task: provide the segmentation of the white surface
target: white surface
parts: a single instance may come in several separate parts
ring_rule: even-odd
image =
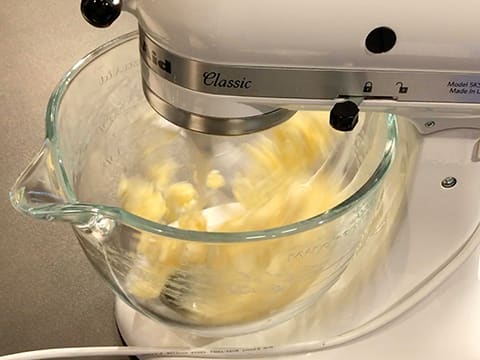
[[[386,327],[376,334],[349,346],[317,355],[317,359],[347,359],[354,354],[354,358],[360,359],[417,360],[431,359],[442,360],[453,359],[472,360],[480,358],[480,280],[478,275],[480,250],[477,249],[467,262],[445,283],[417,307],[390,326]]]

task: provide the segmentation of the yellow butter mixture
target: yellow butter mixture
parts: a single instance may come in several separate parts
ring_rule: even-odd
[[[154,305],[160,303],[186,318],[191,323],[206,325],[226,325],[261,319],[283,308],[299,298],[309,295],[312,288],[329,280],[334,271],[332,265],[337,255],[330,242],[336,231],[332,223],[299,233],[293,224],[317,215],[331,208],[340,201],[340,181],[329,170],[328,162],[337,134],[328,126],[328,113],[314,112],[299,112],[291,119],[238,145],[236,149],[239,161],[225,171],[215,166],[215,161],[191,164],[191,171],[185,171],[185,166],[176,159],[161,158],[157,161],[151,154],[140,160],[142,170],[133,176],[123,176],[118,187],[118,194],[122,208],[134,214],[152,221],[178,228],[200,232],[193,235],[197,241],[181,240],[159,235],[141,233],[134,254],[136,260],[128,276],[128,290],[138,301]],[[207,242],[208,232],[235,233],[244,232],[244,241],[226,242]],[[262,238],[262,230],[282,227],[274,237]]]

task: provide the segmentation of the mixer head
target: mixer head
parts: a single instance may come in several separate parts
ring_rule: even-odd
[[[82,0],[81,7],[84,17],[92,24],[99,27],[109,26],[123,10],[132,13],[139,20],[142,75],[145,96],[155,110],[174,124],[199,132],[222,135],[239,135],[263,130],[287,120],[298,110],[330,110],[330,124],[337,130],[350,131],[355,127],[360,109],[375,111],[386,111],[408,116],[414,113],[417,118],[419,107],[430,112],[421,119],[434,116],[440,104],[469,106],[480,103],[480,59],[476,34],[474,12],[467,2],[456,8],[457,17],[464,20],[454,31],[446,30],[444,24],[450,22],[451,10],[447,4],[407,1],[393,7],[380,0],[369,0],[363,3],[361,17],[346,4],[333,2],[320,4],[315,0],[304,0],[292,9],[273,0],[252,3],[245,1],[240,4],[226,3],[220,0],[166,0],[162,1],[106,0]],[[412,6],[419,21],[412,19]],[[421,132],[429,132],[422,126],[417,126]],[[437,8],[433,17],[431,11],[433,5]]]

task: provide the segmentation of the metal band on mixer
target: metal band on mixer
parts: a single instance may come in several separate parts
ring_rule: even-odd
[[[152,107],[161,115],[166,119],[176,125],[193,131],[215,135],[229,135],[227,136],[242,135],[262,131],[286,121],[297,112],[285,109],[276,109],[270,112],[253,116],[238,118],[225,118],[204,116],[204,115],[192,113],[176,107],[161,98],[143,82],[143,88],[145,96]]]

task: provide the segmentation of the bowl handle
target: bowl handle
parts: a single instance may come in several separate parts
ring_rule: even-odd
[[[10,192],[10,200],[15,209],[24,214],[38,218],[52,220],[60,217],[62,205],[67,204],[67,197],[64,190],[59,181],[58,166],[55,159],[52,155],[51,144],[46,140],[40,151],[22,173],[15,183]]]

